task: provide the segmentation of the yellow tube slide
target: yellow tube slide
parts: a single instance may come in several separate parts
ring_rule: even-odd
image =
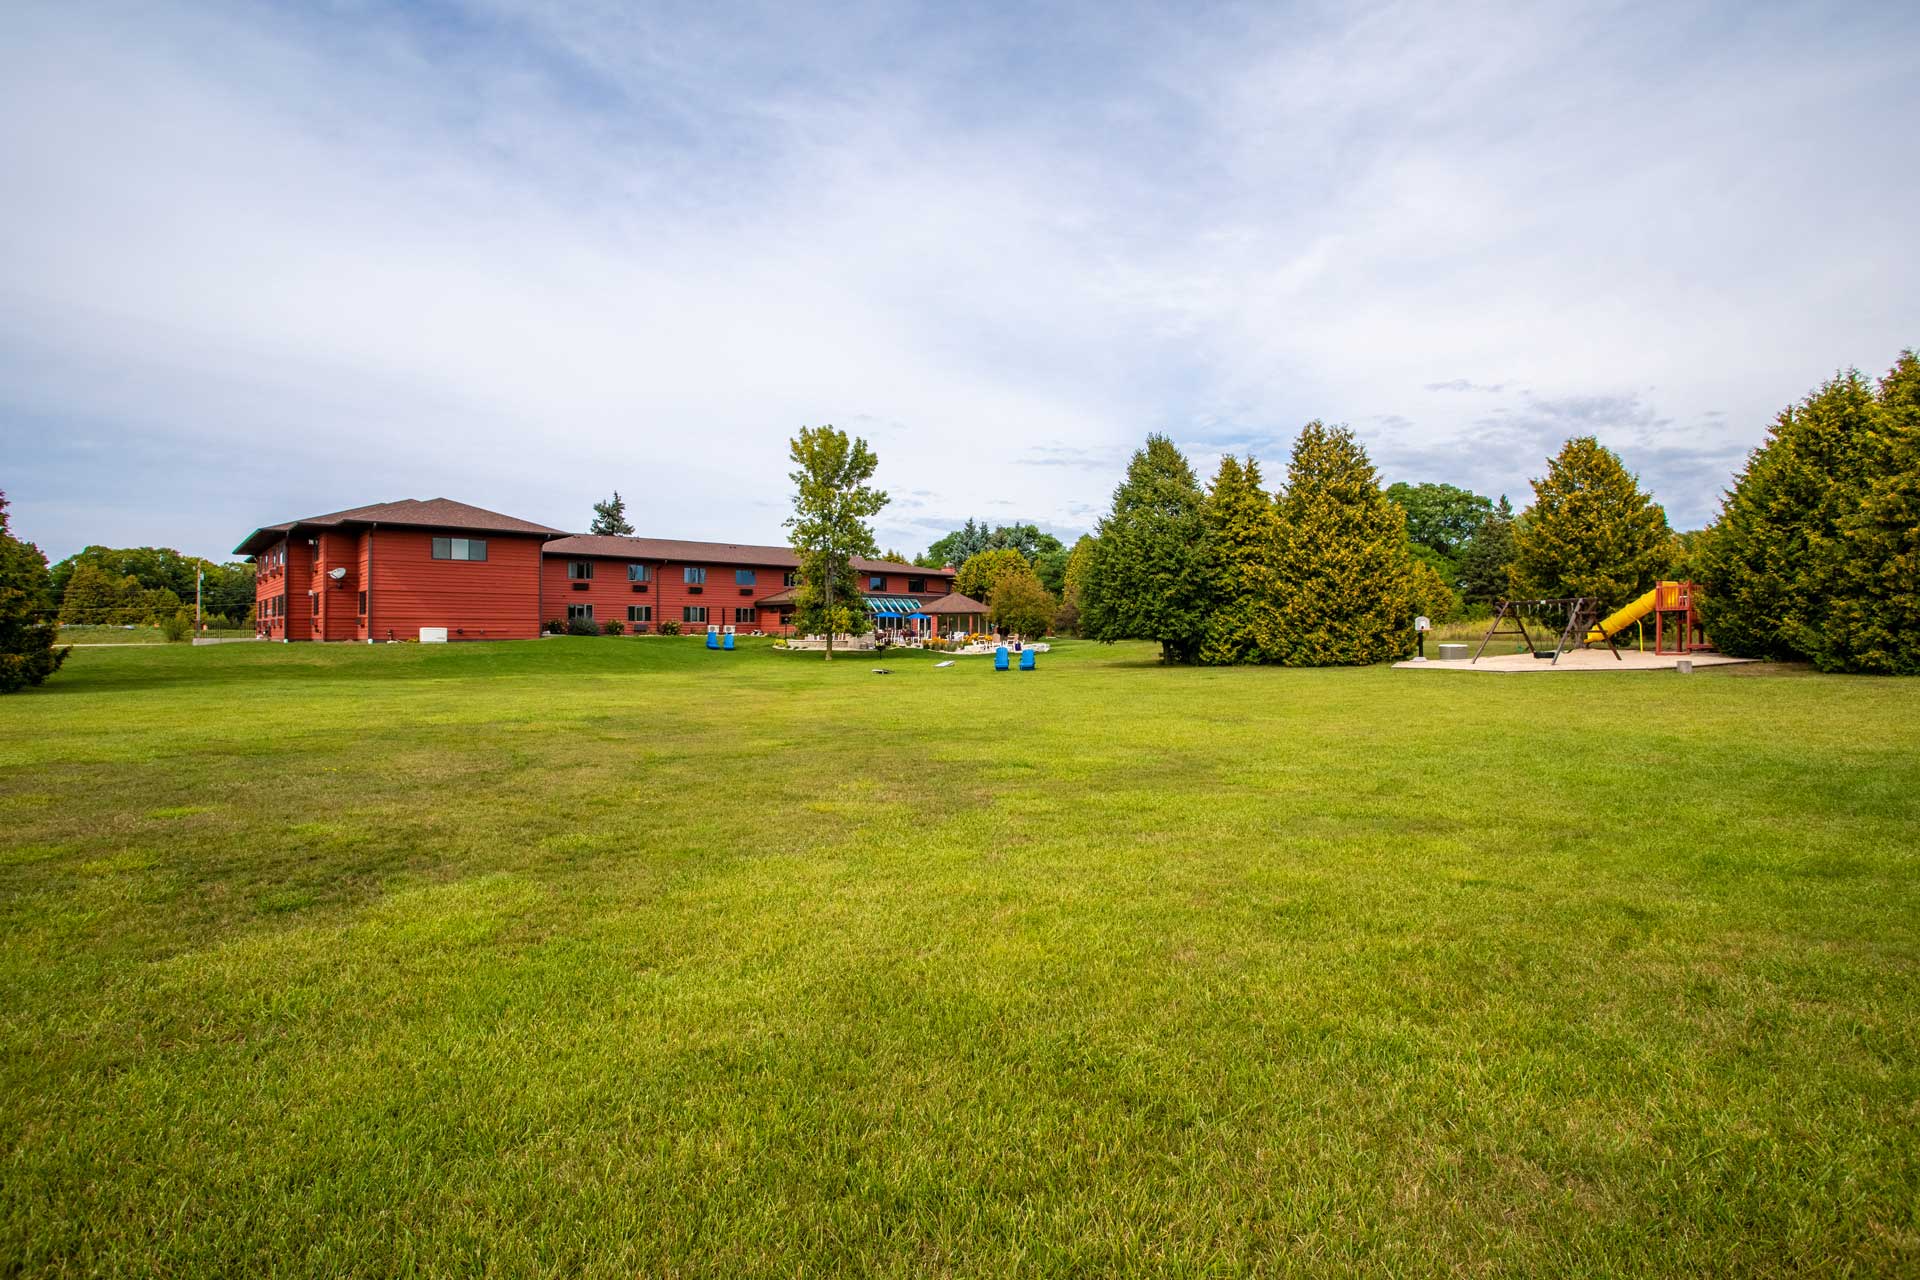
[[[1598,625],[1590,630],[1585,638],[1588,643],[1604,643],[1609,636],[1617,634],[1652,612],[1656,603],[1658,586],[1622,608],[1602,619]]]

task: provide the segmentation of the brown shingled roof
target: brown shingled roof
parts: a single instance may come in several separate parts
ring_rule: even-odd
[[[921,612],[929,614],[985,614],[989,611],[987,606],[963,594],[955,592],[922,604]]]
[[[263,527],[248,536],[235,550],[235,554],[254,554],[299,527],[327,528],[364,524],[455,529],[465,531],[552,536],[562,536],[564,531],[444,498],[426,500],[410,499],[380,503]]]
[[[550,540],[543,549],[545,554],[556,556],[587,556],[716,564],[761,565],[784,568],[798,568],[800,559],[791,547],[707,542],[614,535],[577,535]],[[950,578],[952,571],[929,569],[905,563],[854,558],[851,564],[856,571],[902,573],[917,577]]]

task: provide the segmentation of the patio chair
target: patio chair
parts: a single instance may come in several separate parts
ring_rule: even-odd
[[[709,649],[719,649],[719,636],[715,633],[710,631],[706,633],[705,647]]]
[[[1036,669],[1036,652],[1031,648],[1022,650],[1018,668],[1023,671],[1030,671]]]
[[[1001,646],[995,649],[994,667],[995,671],[1009,671],[1009,657],[1007,647]]]
[[[722,649],[726,651],[733,651],[735,648],[735,634],[728,633],[723,636]]]

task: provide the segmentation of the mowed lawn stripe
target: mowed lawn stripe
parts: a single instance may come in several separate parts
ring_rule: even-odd
[[[1899,1273],[1919,1265],[1920,685],[1769,670],[1536,677],[1159,668],[1149,647],[1064,644],[1028,674],[916,655],[707,654],[696,641],[573,638],[511,645],[85,650],[42,690],[0,701],[0,1031],[5,1145],[0,1253],[10,1271],[350,1274],[1229,1274],[1277,1272]]]

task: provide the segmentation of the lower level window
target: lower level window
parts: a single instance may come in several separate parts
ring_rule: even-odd
[[[357,611],[359,615],[365,616],[367,612],[367,593],[364,589],[358,592],[358,604]]]
[[[652,621],[652,606],[629,606],[627,612],[628,621],[637,623],[648,622]]]
[[[752,608],[735,608],[733,621],[737,624],[744,623],[753,623],[756,619],[756,610]]]
[[[593,619],[593,604],[568,604],[567,609],[567,615],[569,619]]]
[[[705,623],[707,619],[708,609],[704,606],[683,606],[683,622]]]

